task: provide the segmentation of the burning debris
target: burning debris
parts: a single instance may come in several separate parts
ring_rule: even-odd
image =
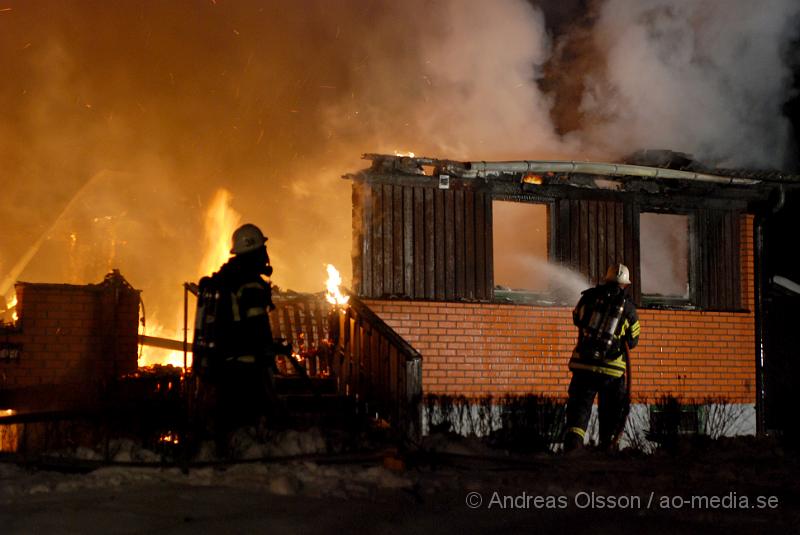
[[[328,274],[328,278],[326,282],[326,300],[333,305],[340,306],[346,306],[349,300],[349,296],[345,296],[342,292],[341,288],[342,280],[338,270],[332,264],[327,264],[326,269]]]
[[[0,326],[13,327],[17,324],[19,317],[17,309],[18,299],[15,292],[4,301],[0,300]]]

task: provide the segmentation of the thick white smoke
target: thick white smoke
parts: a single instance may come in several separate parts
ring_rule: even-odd
[[[800,3],[795,0],[771,0],[760,2],[745,0],[709,0],[700,2],[673,0],[608,0],[602,4],[591,34],[601,69],[586,74],[585,90],[578,104],[584,115],[583,130],[577,135],[586,143],[601,147],[605,152],[620,155],[638,148],[663,148],[689,152],[705,162],[725,166],[780,168],[785,164],[790,133],[788,120],[782,116],[782,107],[788,98],[792,80],[789,62],[797,62],[798,56],[790,57],[790,41],[798,36]]]
[[[356,44],[363,62],[353,69],[353,98],[340,101],[329,109],[332,128],[362,143],[365,151],[412,151],[419,155],[429,155],[454,159],[486,159],[566,156],[577,148],[556,136],[550,115],[551,99],[539,87],[543,66],[550,56],[550,42],[541,10],[522,0],[502,0],[491,2],[476,0],[451,0],[432,2],[418,0],[389,6],[376,26],[390,29],[364,35]]]

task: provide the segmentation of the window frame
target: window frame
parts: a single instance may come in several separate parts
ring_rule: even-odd
[[[527,290],[498,290],[496,281],[494,268],[496,259],[493,242],[492,251],[492,271],[491,302],[496,303],[533,305],[540,306],[562,306],[567,303],[560,302],[549,288],[545,291]],[[556,257],[556,246],[555,237],[556,233],[555,222],[553,215],[556,199],[549,197],[527,194],[492,194],[491,199],[492,207],[492,231],[494,231],[494,202],[516,202],[526,204],[544,205],[546,209],[547,247],[547,262],[552,263]]]
[[[688,221],[687,236],[688,240],[687,261],[687,281],[689,289],[687,297],[671,296],[662,296],[655,294],[646,294],[640,284],[640,304],[642,308],[688,310],[698,309],[697,283],[700,279],[699,266],[699,257],[700,253],[697,232],[697,211],[692,209],[668,208],[644,205],[639,207],[637,215],[639,228],[641,229],[641,214],[646,213],[669,215],[678,215],[687,216]],[[638,275],[642,277],[642,242],[641,230],[638,238],[639,258]]]

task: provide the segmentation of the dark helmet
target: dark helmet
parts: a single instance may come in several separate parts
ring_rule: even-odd
[[[232,246],[231,253],[237,255],[253,251],[258,249],[264,245],[267,239],[257,226],[248,223],[241,226],[233,233],[232,240]]]

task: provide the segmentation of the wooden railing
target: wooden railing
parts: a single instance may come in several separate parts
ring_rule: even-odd
[[[412,439],[420,437],[422,383],[421,378],[422,356],[357,297],[352,296],[347,307],[334,309],[335,318],[330,323],[332,328],[331,337],[335,347],[334,370],[337,378],[340,393],[354,397],[369,415],[374,415],[386,421]]]
[[[336,307],[328,304],[322,294],[281,293],[273,295],[275,309],[269,313],[274,337],[286,340],[301,356],[314,355],[305,361],[310,376],[332,376],[336,378],[339,394],[352,397],[356,400],[359,408],[369,415],[378,417],[386,421],[409,437],[418,437],[420,432],[420,411],[422,392],[421,376],[422,358],[420,354],[358,298],[351,295],[348,306]],[[156,346],[159,339],[151,339],[149,343]],[[180,343],[166,340],[176,346]]]
[[[310,376],[327,376],[332,372],[330,359],[332,355],[329,339],[331,306],[321,294],[280,293],[272,296],[276,308],[270,312],[270,321],[274,338],[284,340],[292,346],[297,353],[306,358],[305,365]]]

